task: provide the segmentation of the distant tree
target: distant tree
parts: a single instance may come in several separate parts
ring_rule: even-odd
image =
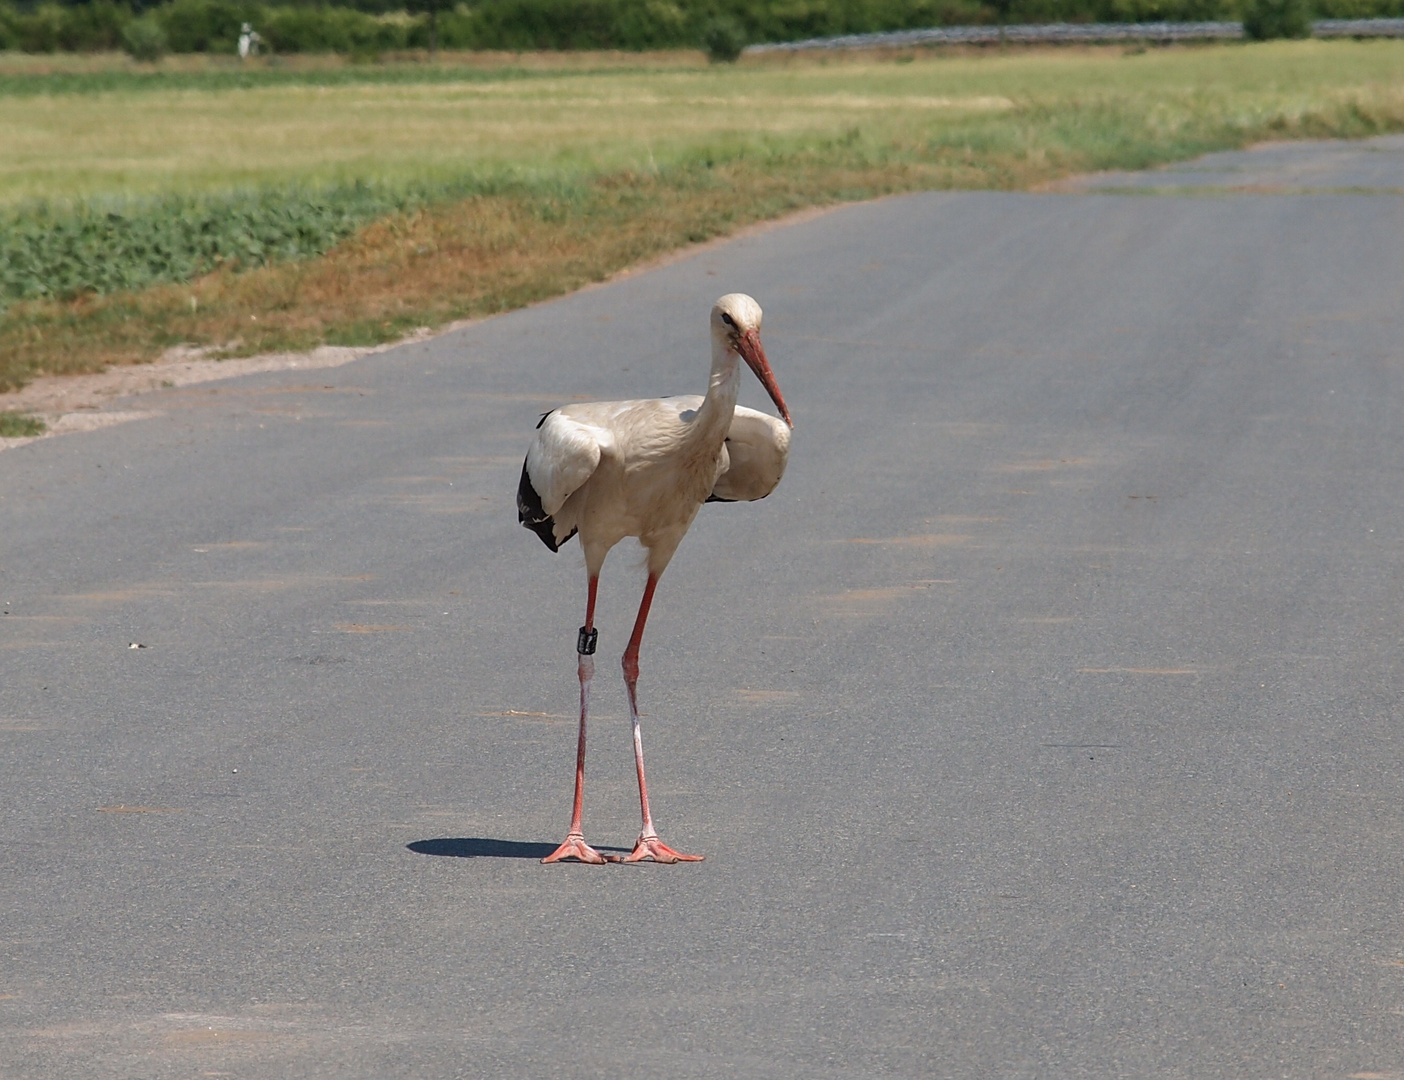
[[[1005,40],[1005,28],[1008,23],[1013,5],[1013,0],[991,0],[991,6],[995,9],[999,30],[1001,42]]]
[[[1311,35],[1311,23],[1305,0],[1250,0],[1244,13],[1243,24],[1246,36],[1256,40],[1267,40],[1277,38],[1305,38]]]
[[[725,17],[712,20],[704,29],[703,42],[710,59],[714,62],[733,63],[739,58],[746,43],[744,33],[741,28],[734,20]]]
[[[456,4],[456,0],[406,0],[405,9],[411,13],[428,15],[430,24],[431,54],[436,54],[439,46],[438,21],[440,13],[452,11]]]

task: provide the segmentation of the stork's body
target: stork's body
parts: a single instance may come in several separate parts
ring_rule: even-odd
[[[598,577],[608,551],[624,537],[636,536],[647,551],[647,582],[636,622],[622,661],[629,700],[643,821],[640,837],[627,862],[648,858],[666,862],[700,858],[680,854],[659,840],[652,822],[644,773],[636,698],[639,645],[657,583],[703,502],[763,499],[783,475],[789,447],[789,415],[759,341],[760,307],[749,297],[733,293],[720,299],[712,310],[712,368],[706,396],[569,405],[545,415],[527,456],[518,493],[519,520],[538,534],[553,552],[577,532],[584,552],[588,577],[587,612],[578,640],[581,705],[574,812],[567,840],[545,862],[574,858],[591,863],[606,860],[584,842],[581,826],[586,722],[596,634],[593,623]],[[756,373],[784,418],[784,423],[757,411],[736,406],[740,358]]]

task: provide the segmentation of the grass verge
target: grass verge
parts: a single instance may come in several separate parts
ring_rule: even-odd
[[[0,411],[0,438],[13,438],[32,437],[42,434],[46,429],[45,423],[41,420],[25,413],[14,411]]]
[[[770,86],[775,101],[822,101],[819,121],[806,114],[794,129],[741,139],[707,128],[704,138],[675,142],[661,165],[621,168],[606,154],[598,167],[537,168],[461,199],[401,209],[362,228],[319,257],[239,273],[227,266],[190,282],[67,299],[36,299],[14,304],[0,318],[0,387],[16,387],[38,372],[78,372],[151,359],[175,343],[212,346],[228,355],[393,340],[412,328],[502,311],[569,291],[659,254],[803,207],[913,190],[952,188],[1018,189],[1079,171],[1144,167],[1270,138],[1363,136],[1404,129],[1404,46],[1368,55],[1390,59],[1361,77],[1360,52],[1307,43],[1151,57],[1162,77],[1127,81],[1122,65],[1142,59],[1104,52],[1060,58],[1051,66],[1000,58],[955,61],[928,60],[927,98],[912,96],[916,65],[836,66],[838,80],[808,67]],[[683,128],[707,103],[688,112],[679,105],[655,123]],[[740,97],[750,109],[765,107],[753,98],[766,84],[743,82]],[[658,77],[638,74],[640,93],[658,93]],[[941,101],[987,102],[979,107],[932,106]],[[1200,75],[1209,68],[1222,73],[1217,86]],[[967,96],[934,97],[949,86]]]

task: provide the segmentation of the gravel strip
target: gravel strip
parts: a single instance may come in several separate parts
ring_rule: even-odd
[[[1011,25],[1003,29],[1003,40],[1019,43],[1053,43],[1100,42],[1132,40],[1161,42],[1203,40],[1237,40],[1245,35],[1239,22],[1207,21],[1203,22],[1169,22],[1073,24],[1067,23]],[[817,38],[793,42],[755,44],[744,49],[746,54],[824,49],[849,49],[944,44],[989,44],[1001,41],[1001,29],[995,26],[958,26]],[[1404,37],[1404,19],[1321,20],[1313,23],[1314,37]]]

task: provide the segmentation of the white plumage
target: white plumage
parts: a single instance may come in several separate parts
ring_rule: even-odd
[[[540,498],[541,510],[552,519],[552,536],[557,547],[574,535],[594,505],[593,521],[602,532],[641,537],[668,517],[694,515],[702,501],[755,501],[768,495],[782,478],[788,455],[790,428],[770,415],[735,405],[731,424],[709,468],[707,454],[695,454],[696,476],[685,475],[688,444],[705,398],[694,395],[654,400],[592,403],[568,406],[546,415],[524,463],[527,477]],[[649,479],[664,482],[663,503],[673,494],[678,507],[660,506],[659,493],[650,490]],[[603,461],[606,468],[591,490],[586,488]],[[693,481],[685,492],[678,489],[678,481]],[[613,487],[607,500],[599,489]]]
[[[574,858],[589,862],[607,861],[584,842],[581,825],[586,717],[595,638],[593,623],[598,575],[608,551],[624,537],[636,536],[647,551],[648,581],[623,662],[632,719],[643,823],[638,843],[626,862],[647,858],[668,862],[700,858],[682,855],[661,842],[653,828],[644,776],[636,700],[638,648],[656,584],[704,501],[752,501],[769,495],[783,475],[789,450],[791,420],[759,338],[761,309],[751,297],[732,293],[718,300],[711,311],[712,367],[706,395],[568,405],[545,415],[525,460],[518,495],[519,521],[537,533],[552,551],[578,533],[584,551],[589,583],[586,619],[579,636],[581,709],[574,816],[566,842],[544,861]],[[736,405],[741,358],[760,379],[785,421]]]

